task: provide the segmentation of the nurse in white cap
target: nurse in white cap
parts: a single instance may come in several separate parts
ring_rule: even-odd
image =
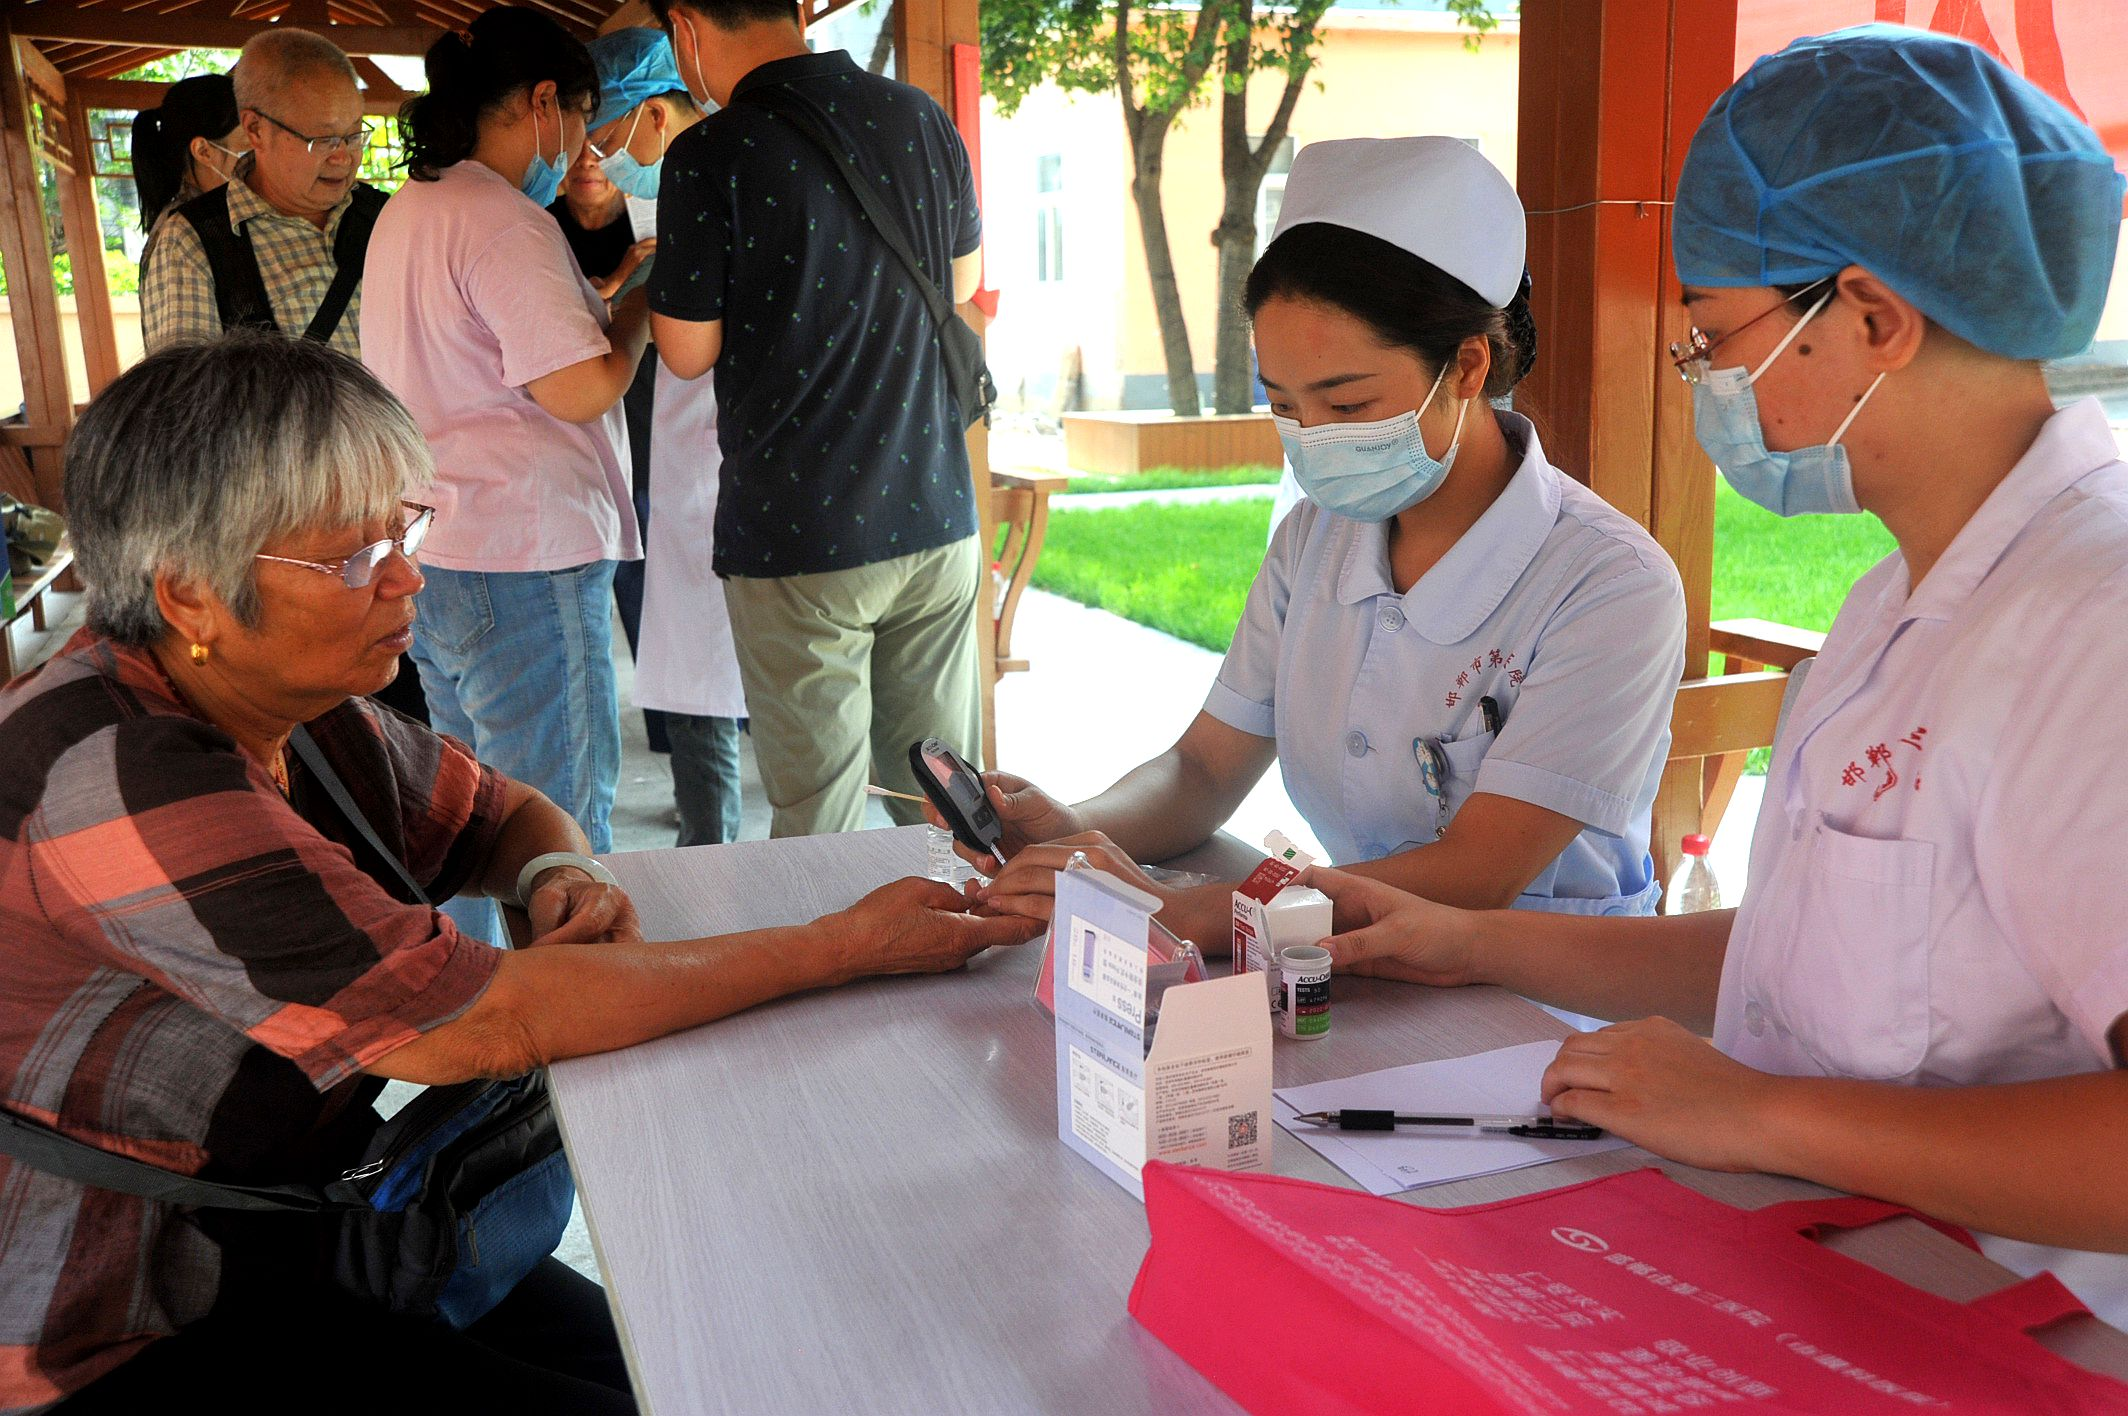
[[[1552,466],[1529,419],[1494,407],[1528,369],[1536,349],[1524,286],[1524,212],[1509,182],[1469,145],[1449,137],[1320,142],[1296,156],[1277,233],[1246,287],[1260,370],[1283,443],[1309,499],[1280,525],[1205,707],[1171,749],[1093,799],[1068,807],[1011,774],[989,774],[1012,859],[986,893],[995,907],[1046,915],[1054,873],[1082,846],[1115,866],[1176,856],[1209,840],[1275,760],[1294,802],[1337,863],[1440,901],[1587,914],[1650,914],[1660,893],[1647,850],[1651,805],[1666,756],[1671,702],[1683,668],[1685,609],[1677,571],[1644,530]],[[1191,890],[1162,889],[1173,928],[1214,947],[1228,934],[1232,881]]]

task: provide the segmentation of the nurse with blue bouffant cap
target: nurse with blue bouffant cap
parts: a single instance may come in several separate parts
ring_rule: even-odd
[[[1777,1172],[1901,1203],[1972,1229],[1987,1254],[2022,1274],[2050,1270],[2103,1318],[2128,1322],[2128,918],[2112,891],[2128,849],[2128,467],[2096,399],[2055,409],[2041,362],[2081,352],[2096,333],[2119,241],[2124,182],[2095,134],[2059,103],[1973,45],[1899,27],[1868,26],[1801,41],[1755,64],[1715,105],[1693,140],[1676,199],[1674,251],[1694,333],[1672,352],[1693,393],[1698,439],[1740,492],[1777,513],[1876,514],[1898,547],[1855,585],[1787,714],[1773,758],[1740,910],[1636,921],[1489,915],[1447,909],[1335,871],[1313,874],[1341,910],[1332,956],[1434,985],[1490,983],[1623,1023],[1567,1040],[1545,1077],[1546,1101],[1666,1157],[1712,1168]]]

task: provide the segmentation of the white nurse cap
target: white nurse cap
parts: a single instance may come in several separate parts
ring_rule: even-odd
[[[1325,223],[1363,232],[1411,252],[1464,283],[1494,307],[1505,308],[1520,287],[1525,265],[1526,237],[1523,206],[1507,178],[1468,143],[1452,137],[1355,138],[1312,143],[1293,159],[1274,236],[1305,223]]]

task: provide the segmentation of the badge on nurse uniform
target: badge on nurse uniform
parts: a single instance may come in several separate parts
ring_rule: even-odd
[[[1416,737],[1413,741],[1413,751],[1420,770],[1423,785],[1435,803],[1437,819],[1436,839],[1445,834],[1448,818],[1445,788],[1448,766],[1445,754],[1437,740]]]

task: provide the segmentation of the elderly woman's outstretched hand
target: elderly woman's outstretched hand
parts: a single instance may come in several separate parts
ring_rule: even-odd
[[[959,967],[989,947],[1020,945],[1045,931],[1041,922],[1016,916],[975,914],[959,890],[940,882],[911,877],[878,888],[847,909],[824,919],[841,945],[841,981],[879,974],[944,972]]]
[[[639,921],[630,897],[619,887],[598,882],[582,872],[564,868],[548,871],[531,895],[526,907],[534,944],[617,942],[644,942]]]

